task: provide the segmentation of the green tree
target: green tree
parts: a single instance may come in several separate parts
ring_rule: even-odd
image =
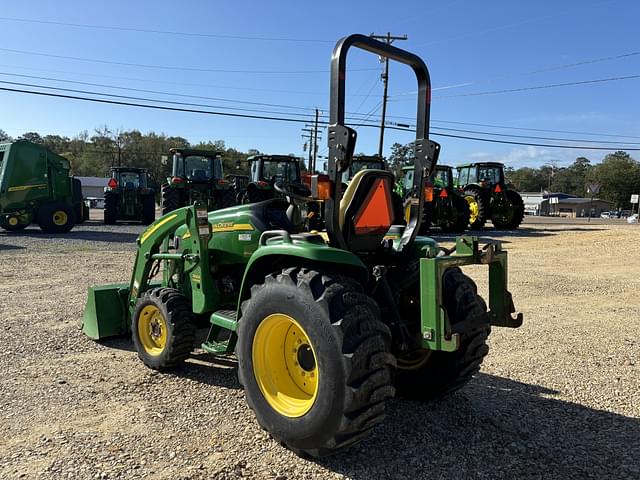
[[[27,132],[17,138],[19,139],[17,140],[25,140],[38,144],[43,144],[43,140],[41,136],[36,132]]]
[[[630,194],[640,193],[640,163],[632,158],[627,152],[621,151],[614,152],[616,153],[606,155],[601,163],[594,167],[593,178],[602,185],[599,197],[614,202],[617,208],[630,208]]]
[[[387,162],[397,178],[400,174],[403,166],[413,164],[415,153],[413,143],[409,143],[404,145],[399,143],[394,143],[391,147],[391,152]]]
[[[12,142],[13,140],[4,130],[0,129],[0,142]]]

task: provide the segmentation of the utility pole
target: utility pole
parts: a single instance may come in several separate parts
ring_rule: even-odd
[[[319,111],[316,107],[315,112],[315,121],[311,124],[306,124],[302,131],[307,133],[302,133],[302,138],[308,141],[309,152],[308,153],[308,169],[311,174],[315,173],[317,156],[319,135],[318,131],[319,115]]]
[[[380,61],[383,58],[385,63],[384,72],[381,76],[384,85],[383,96],[381,120],[378,154],[381,159],[382,157],[383,148],[384,142],[384,134],[386,115],[386,110],[388,86],[389,62],[389,57],[380,57]],[[374,39],[384,41],[388,44],[390,44],[395,40],[407,40],[408,38],[406,34],[401,36],[394,36],[389,32],[385,35],[376,35],[372,33],[370,37]]]

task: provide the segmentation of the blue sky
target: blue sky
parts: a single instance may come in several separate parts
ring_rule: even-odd
[[[39,1],[4,2],[0,18],[0,81],[27,83],[208,105],[265,110],[303,119],[315,106],[327,113],[330,57],[335,40],[350,33],[408,34],[408,40],[396,44],[421,56],[430,68],[433,87],[432,128],[436,132],[501,139],[485,132],[612,142],[612,146],[640,143],[640,78],[500,94],[470,96],[462,95],[640,74],[640,37],[637,32],[640,2],[618,0],[515,2],[511,1],[319,2],[215,2],[203,1],[159,1],[61,2]],[[237,149],[255,148],[268,153],[302,153],[301,124],[262,121],[114,106],[5,92],[0,92],[0,128],[14,137],[28,130],[70,136],[106,124],[115,129],[137,129],[183,136],[192,141],[221,139]],[[515,167],[553,162],[564,166],[581,154],[596,162],[609,152],[485,143],[433,135],[443,146],[441,162],[453,164],[480,159],[499,160]],[[354,51],[349,58],[347,111],[363,115],[376,124],[379,120],[382,85],[379,78],[382,67],[376,56]],[[407,124],[415,115],[415,81],[407,68],[392,64],[390,74],[388,120]],[[252,37],[252,40],[101,29],[16,21],[16,19],[123,27],[138,29]],[[357,152],[376,153],[378,130],[360,127]],[[386,130],[385,154],[392,143],[412,141],[411,133]],[[219,99],[192,98],[128,91],[124,87]],[[479,126],[475,124],[598,134],[558,133]],[[144,67],[58,58],[45,54],[149,66]],[[121,89],[74,84],[70,81],[116,86]],[[265,103],[279,106],[258,106],[236,101]],[[443,128],[483,132],[472,134]],[[527,142],[546,143],[550,141],[523,139]],[[324,134],[319,150],[326,150]],[[46,77],[50,80],[29,78],[24,75]],[[281,41],[272,38],[303,40]]]

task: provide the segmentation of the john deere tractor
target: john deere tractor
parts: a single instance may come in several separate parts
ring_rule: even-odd
[[[430,226],[438,227],[444,232],[454,232],[458,233],[466,231],[469,221],[469,207],[463,196],[456,190],[453,181],[452,167],[444,165],[437,165],[427,181],[424,196],[425,205],[423,210],[424,216],[421,232],[427,232]],[[404,198],[409,194],[413,184],[414,166],[406,166],[402,168],[403,174],[401,181],[396,183],[396,192]]]
[[[196,201],[201,201],[205,203],[209,211],[229,207],[235,205],[235,195],[232,187],[224,177],[221,157],[218,152],[212,151],[174,148],[170,150],[172,157],[172,174],[161,188],[161,207],[163,215],[184,206],[191,205]]]
[[[117,220],[134,221],[141,221],[145,226],[153,223],[155,216],[155,197],[153,189],[148,187],[148,178],[146,169],[130,167],[113,167],[104,193],[104,224],[115,224]]]
[[[113,335],[130,335],[140,360],[151,369],[163,370],[178,366],[198,347],[215,355],[233,355],[237,358],[239,379],[245,390],[245,396],[260,425],[276,439],[298,453],[319,456],[334,453],[359,441],[384,419],[386,402],[396,394],[426,400],[460,388],[477,372],[488,350],[487,341],[491,325],[517,327],[522,323],[522,315],[513,316],[514,306],[507,288],[507,255],[496,242],[480,248],[476,237],[458,237],[454,248],[445,249],[429,238],[416,236],[422,217],[425,180],[435,166],[440,146],[429,140],[429,72],[420,57],[362,35],[351,35],[337,42],[331,65],[331,79],[328,178],[312,181],[315,196],[325,201],[326,231],[320,234],[304,233],[298,209],[311,198],[290,190],[284,181],[276,181],[273,188],[283,196],[208,213],[203,202],[176,210],[155,221],[137,240],[138,250],[129,284],[90,287],[82,330],[95,340]],[[414,182],[407,225],[393,226],[392,190],[395,176],[384,169],[359,170],[344,189],[341,175],[351,167],[357,132],[345,124],[345,89],[347,52],[352,46],[410,65],[419,81]],[[471,279],[462,273],[460,266],[487,264],[489,279],[489,311]],[[204,341],[196,342],[202,328],[206,335]]]
[[[291,187],[299,189],[304,187],[301,179],[299,159],[293,156],[277,155],[256,155],[248,158],[250,177],[242,198],[242,203],[254,203],[273,198],[279,194],[274,186],[277,182],[289,184],[291,189]]]
[[[463,191],[469,205],[470,213],[469,224],[472,229],[478,229],[483,227],[487,220],[491,220],[496,229],[517,229],[524,217],[524,204],[520,195],[515,191],[508,188],[504,178],[504,165],[496,162],[485,162],[483,163],[474,163],[462,165],[457,167],[458,176],[457,181],[458,188]]]
[[[36,222],[45,233],[64,233],[69,231],[77,224],[84,222],[89,216],[88,206],[84,206],[80,180],[70,176],[70,165],[69,161],[44,147],[25,140],[9,143],[0,143],[0,227],[8,231],[17,231],[22,230],[32,223]]]

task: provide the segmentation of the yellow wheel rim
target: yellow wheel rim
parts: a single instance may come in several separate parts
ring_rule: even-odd
[[[477,200],[471,195],[466,195],[465,198],[469,206],[470,213],[469,218],[469,223],[472,224],[477,221],[479,213],[479,208]]]
[[[252,355],[254,375],[264,397],[272,408],[281,415],[288,417],[301,417],[311,409],[317,396],[318,388],[318,371],[315,352],[307,334],[296,320],[286,314],[277,313],[267,316],[258,327],[253,340]]]
[[[410,353],[402,357],[397,358],[397,368],[400,370],[416,370],[424,366],[428,361],[431,355],[432,351],[427,349],[423,349]]]
[[[8,223],[10,226],[14,226],[18,225],[19,222],[17,218],[15,217],[9,217],[8,222]]]
[[[55,211],[53,215],[53,223],[58,226],[63,226],[67,224],[68,222],[68,216],[66,212],[62,211]]]
[[[149,355],[156,356],[161,354],[167,343],[167,323],[160,309],[154,305],[146,305],[140,313],[137,324],[137,329],[138,337],[143,348]]]

